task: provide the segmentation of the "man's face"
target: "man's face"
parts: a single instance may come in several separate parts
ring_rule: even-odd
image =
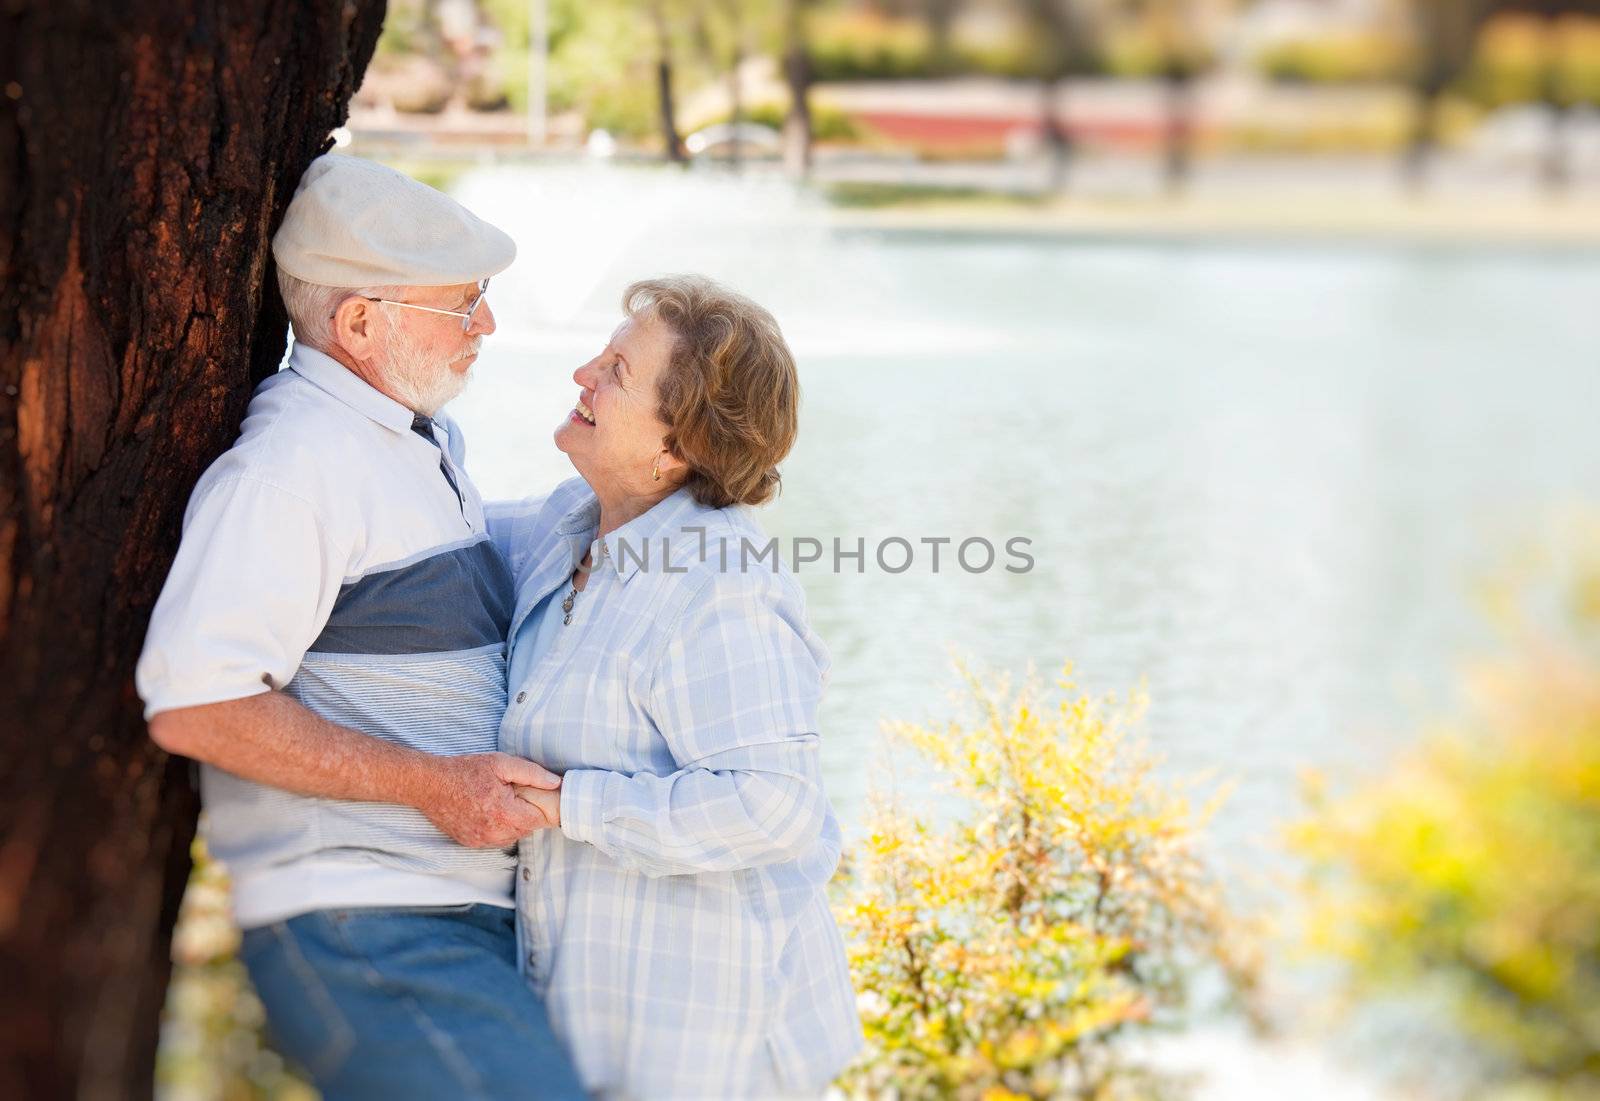
[[[487,300],[478,305],[465,332],[462,317],[407,308],[398,302],[444,310],[466,311],[480,292],[475,282],[446,287],[413,287],[378,307],[383,330],[374,364],[382,374],[386,389],[413,410],[432,416],[466,387],[483,337],[495,331],[495,321]]]

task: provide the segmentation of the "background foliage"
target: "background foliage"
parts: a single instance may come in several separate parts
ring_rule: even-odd
[[[1308,859],[1309,944],[1344,964],[1352,996],[1425,997],[1449,1007],[1457,1026],[1489,1062],[1481,1095],[1571,1099],[1600,1097],[1600,525],[1589,524],[1562,547],[1492,587],[1490,604],[1511,641],[1508,656],[1479,668],[1470,680],[1474,701],[1466,716],[1434,733],[1382,777],[1341,796],[1313,785],[1314,816],[1295,831],[1296,848]]]
[[[897,723],[891,733],[936,770],[953,798],[942,818],[918,814],[880,795],[861,844],[852,852],[838,907],[863,1008],[868,1050],[843,1081],[849,1091],[868,1096],[1023,1098],[1152,1096],[1164,1088],[1151,1071],[1126,1062],[1125,1042],[1140,1032],[1182,1023],[1195,970],[1210,967],[1225,977],[1234,993],[1249,994],[1255,977],[1242,923],[1229,914],[1197,848],[1214,801],[1196,805],[1188,786],[1163,782],[1155,776],[1155,760],[1130,737],[1143,701],[1092,698],[1076,692],[1067,669],[1047,698],[1030,682],[1015,692],[962,672],[972,698],[972,717],[935,728]]]

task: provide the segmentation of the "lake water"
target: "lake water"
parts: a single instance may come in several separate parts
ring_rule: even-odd
[[[489,497],[538,493],[571,471],[549,438],[578,393],[570,373],[601,346],[618,318],[618,294],[630,279],[671,271],[701,271],[745,291],[775,311],[799,359],[804,393],[801,434],[779,502],[762,513],[770,533],[867,544],[866,570],[801,569],[813,618],[835,657],[822,741],[830,792],[848,832],[860,819],[883,719],[936,720],[951,714],[952,654],[1015,673],[1034,663],[1046,677],[1071,658],[1082,686],[1098,693],[1145,685],[1151,702],[1143,730],[1176,775],[1212,769],[1237,785],[1211,831],[1214,851],[1240,885],[1281,866],[1280,825],[1299,811],[1299,772],[1310,766],[1348,777],[1380,769],[1425,719],[1450,706],[1457,666],[1491,641],[1471,599],[1473,585],[1561,509],[1600,496],[1600,256],[1575,252],[1259,243],[1105,243],[1057,238],[848,228],[780,182],[597,167],[476,169],[454,181],[454,194],[517,237],[521,258],[492,289],[500,331],[486,343],[472,388],[452,409],[468,430],[472,474]],[[921,538],[988,539],[1028,538],[1032,571],[967,573],[945,556],[936,574]],[[872,561],[872,547],[896,535],[919,550],[909,571],[890,575]],[[1239,1058],[1238,1076],[1271,1094],[1259,1052]],[[1317,1076],[1295,1055],[1279,1058],[1285,1089]],[[1322,1096],[1338,1094],[1324,1066]]]

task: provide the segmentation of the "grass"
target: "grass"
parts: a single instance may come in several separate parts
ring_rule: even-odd
[[[968,186],[927,185],[860,181],[842,181],[820,185],[820,190],[830,205],[847,209],[881,209],[897,207],[956,204],[967,205],[1035,208],[1047,205],[1053,200],[1052,196],[994,191]]]

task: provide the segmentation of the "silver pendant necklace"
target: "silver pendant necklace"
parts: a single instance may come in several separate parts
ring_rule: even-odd
[[[579,590],[574,583],[569,592],[562,602],[561,607],[564,613],[563,620],[563,625],[570,625],[572,621],[572,615],[575,599]]]
[[[574,581],[571,585],[570,590],[562,602],[561,606],[564,614],[563,619],[563,625],[570,625],[572,621],[572,613],[576,597],[579,591],[578,587]],[[606,560],[608,549],[603,541],[601,547],[601,559]],[[574,577],[578,576],[584,571],[584,566],[580,563],[578,569],[574,571]],[[589,561],[589,556],[585,554],[584,562]]]

